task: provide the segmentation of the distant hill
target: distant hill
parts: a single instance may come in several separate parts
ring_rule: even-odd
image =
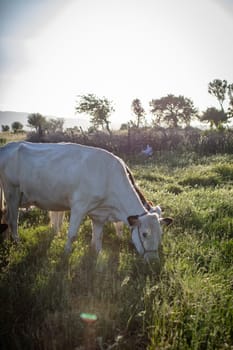
[[[30,127],[27,126],[28,115],[32,113],[28,112],[24,112],[6,111],[0,111],[0,132],[1,130],[1,126],[4,125],[9,125],[11,128],[11,124],[16,121],[21,123],[24,127],[25,130],[30,130]],[[89,125],[88,120],[83,119],[79,119],[78,116],[76,119],[72,118],[63,118],[64,120],[64,129],[71,128],[75,126],[82,126],[83,129],[87,129]],[[46,116],[46,118],[53,118],[55,119],[59,117],[54,116]]]
[[[7,125],[11,126],[12,123],[16,121],[19,122],[24,125],[25,128],[27,124],[27,118],[30,113],[23,112],[5,111],[0,111],[0,128],[2,124],[3,125]]]

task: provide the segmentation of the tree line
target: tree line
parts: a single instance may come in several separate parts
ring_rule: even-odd
[[[44,116],[39,113],[33,113],[28,115],[27,126],[32,128],[33,129],[40,135],[47,131],[54,132],[63,131],[64,119],[62,118],[52,118],[48,119]],[[16,121],[11,124],[11,129],[14,133],[23,132],[23,124],[17,121]],[[2,125],[2,132],[9,132],[10,130],[10,126],[8,125]]]
[[[217,99],[220,108],[210,107],[200,114],[194,104],[192,100],[181,95],[177,96],[171,94],[157,99],[153,99],[149,102],[150,112],[152,115],[152,122],[151,126],[156,127],[171,127],[173,128],[190,126],[190,123],[195,120],[209,123],[211,128],[222,128],[230,121],[233,116],[233,83],[229,84],[226,80],[215,79],[208,84],[208,92]],[[105,130],[111,135],[110,120],[111,115],[115,110],[112,102],[105,97],[100,98],[93,94],[87,94],[85,95],[78,95],[75,108],[76,113],[86,115],[89,119],[90,125],[89,132],[94,132],[100,130]],[[64,123],[64,118],[48,119],[39,113],[33,113],[28,116],[28,126],[34,129],[40,136],[44,133],[54,133],[63,131]],[[130,128],[128,127],[140,128],[148,125],[146,119],[146,112],[139,98],[135,98],[132,102],[131,107],[133,119],[128,122],[121,125],[121,130]],[[23,125],[19,122],[12,123],[12,131],[18,132],[23,130]],[[2,124],[2,131],[9,131],[9,126]]]

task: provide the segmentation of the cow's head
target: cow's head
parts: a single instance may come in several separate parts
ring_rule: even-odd
[[[161,225],[166,224],[164,225],[169,225],[174,220],[170,218],[162,218],[158,212],[148,213],[140,215],[132,216],[128,217],[128,221],[131,228],[132,238],[133,243],[138,253],[144,257],[144,259],[148,261],[152,259],[155,259],[159,261],[159,247],[161,243],[162,230]]]

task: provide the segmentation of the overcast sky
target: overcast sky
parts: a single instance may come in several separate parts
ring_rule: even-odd
[[[193,100],[195,106],[201,111],[210,106],[217,106],[215,98],[208,94],[208,83],[216,78],[224,79],[233,84],[233,0],[21,0],[0,0],[0,110],[34,112],[61,117],[71,117],[75,115],[75,103],[77,94],[93,93],[100,97],[104,96],[113,101],[116,111],[112,118],[113,122],[123,122],[131,119],[130,108],[133,98],[140,98],[145,109],[149,110],[149,101],[154,98],[159,98],[168,94],[183,95]]]

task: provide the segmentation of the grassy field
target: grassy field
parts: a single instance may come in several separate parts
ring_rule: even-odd
[[[8,142],[15,142],[23,140],[25,140],[26,136],[26,134],[24,133],[20,133],[4,132],[0,132],[0,146],[1,144],[3,145]]]
[[[115,237],[113,225],[106,225],[102,252],[97,259],[89,249],[91,225],[88,219],[82,224],[79,236],[72,253],[68,258],[64,254],[64,248],[67,226],[65,222],[60,236],[55,236],[49,227],[41,222],[30,225],[30,221],[21,221],[20,228],[21,242],[17,247],[11,242],[2,242],[0,249],[0,349],[59,349],[121,349],[174,350],[233,349],[233,156],[216,156],[202,159],[190,154],[185,156],[163,155],[156,159],[146,160],[141,163],[129,162],[138,183],[148,198],[164,208],[164,215],[174,217],[174,223],[164,230],[163,243],[161,252],[162,264],[160,272],[156,266],[145,264],[135,252],[131,244],[127,227],[122,238]],[[97,315],[97,322],[90,324],[79,315],[86,313]]]

